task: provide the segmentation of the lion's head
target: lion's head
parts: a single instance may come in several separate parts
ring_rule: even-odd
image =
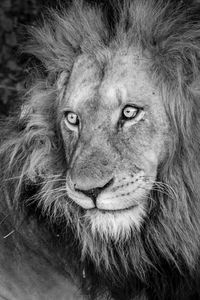
[[[146,288],[148,284],[161,286],[168,271],[173,269],[175,274],[169,282],[176,279],[180,284],[177,274],[182,274],[182,279],[189,270],[193,277],[199,254],[200,240],[200,186],[199,182],[200,170],[200,128],[199,119],[200,107],[198,82],[199,78],[200,23],[197,22],[198,12],[195,6],[189,8],[186,4],[162,1],[134,0],[110,9],[108,14],[101,9],[76,2],[70,10],[61,13],[51,12],[44,24],[39,28],[31,29],[32,38],[25,50],[38,58],[45,70],[30,89],[27,98],[22,107],[15,136],[5,141],[1,151],[7,159],[9,167],[4,173],[4,177],[16,176],[14,193],[10,189],[10,206],[18,210],[21,204],[28,210],[29,206],[35,205],[51,224],[65,224],[65,231],[70,233],[70,238],[78,245],[76,258],[94,287],[98,278],[98,286],[110,288],[113,293],[120,289],[132,295],[134,289]],[[163,297],[167,297],[168,289],[163,286]],[[67,248],[68,234],[62,242]],[[26,192],[34,186],[34,192],[30,195]]]
[[[132,230],[139,229],[151,201],[148,196],[156,180],[158,167],[167,152],[168,145],[165,143],[169,140],[167,128],[167,119],[159,92],[148,77],[148,62],[131,46],[128,50],[120,49],[112,54],[101,51],[101,55],[110,56],[103,66],[86,54],[80,55],[73,66],[66,90],[60,102],[59,110],[61,131],[65,152],[69,165],[66,171],[66,192],[72,201],[85,210],[84,216],[94,235],[98,232],[107,239],[113,238],[115,240],[128,238]]]

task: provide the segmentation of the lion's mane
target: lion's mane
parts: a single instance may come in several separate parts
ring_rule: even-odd
[[[2,217],[6,217],[3,233],[8,233],[8,229],[15,228],[19,233],[22,223],[28,226],[31,218],[35,229],[32,233],[38,240],[38,224],[40,224],[40,236],[46,237],[41,232],[48,231],[50,236],[46,242],[46,248],[52,240],[56,244],[60,265],[70,266],[68,272],[75,274],[83,286],[83,290],[94,299],[98,293],[103,294],[106,290],[117,299],[128,299],[143,291],[148,299],[190,299],[191,294],[197,300],[200,295],[198,290],[200,243],[200,90],[199,86],[200,72],[200,5],[175,1],[153,0],[129,0],[121,4],[117,1],[110,2],[105,5],[92,6],[77,0],[68,10],[49,11],[40,27],[29,29],[31,36],[25,51],[37,59],[37,67],[32,78],[32,84],[27,92],[19,113],[9,120],[1,131],[0,155],[1,159],[1,180],[0,185]],[[116,49],[121,45],[127,46],[133,44],[149,55],[152,78],[162,93],[164,106],[169,120],[171,141],[169,154],[159,167],[157,180],[163,184],[163,189],[158,191],[154,189],[151,194],[152,206],[140,232],[136,233],[122,246],[119,241],[91,240],[91,247],[86,249],[85,239],[90,239],[89,228],[83,228],[80,219],[81,211],[70,202],[64,212],[61,202],[66,201],[65,186],[65,175],[68,163],[64,154],[63,143],[59,126],[58,101],[65,87],[74,61],[80,53],[87,53],[96,58],[101,65],[105,64],[105,59],[100,50],[108,48]],[[11,237],[15,243],[21,238],[24,228],[20,235]],[[99,251],[104,254],[101,262],[96,254]],[[49,255],[54,259],[56,252],[52,250]],[[82,278],[82,268],[86,274],[86,278]]]

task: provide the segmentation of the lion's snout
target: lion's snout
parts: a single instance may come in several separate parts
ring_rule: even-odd
[[[112,185],[114,181],[113,177],[112,179],[110,179],[107,183],[103,184],[104,185],[98,184],[100,185],[90,189],[85,189],[88,188],[84,185],[80,188],[79,188],[76,183],[74,186],[75,191],[80,192],[84,194],[88,197],[92,199],[96,207],[96,200],[99,194],[104,191],[104,190]]]

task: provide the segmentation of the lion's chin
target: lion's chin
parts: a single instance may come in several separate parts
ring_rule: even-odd
[[[128,239],[133,230],[139,230],[144,216],[145,216],[145,208],[141,205],[137,205],[127,209],[115,210],[103,210],[95,209],[87,210],[85,214],[85,221],[90,227],[93,236],[99,235],[105,238],[117,240]]]

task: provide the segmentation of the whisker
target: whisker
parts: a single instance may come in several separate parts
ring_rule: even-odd
[[[152,181],[150,176],[141,176],[141,178],[145,178],[147,182],[152,183],[153,185],[152,190],[158,191],[159,192],[168,196],[172,199],[174,199],[174,195],[177,199],[177,194],[173,188],[168,184],[160,181],[153,180]]]
[[[15,232],[15,230],[12,230],[12,231],[7,234],[8,235],[3,236],[3,239],[6,239],[7,238]]]

